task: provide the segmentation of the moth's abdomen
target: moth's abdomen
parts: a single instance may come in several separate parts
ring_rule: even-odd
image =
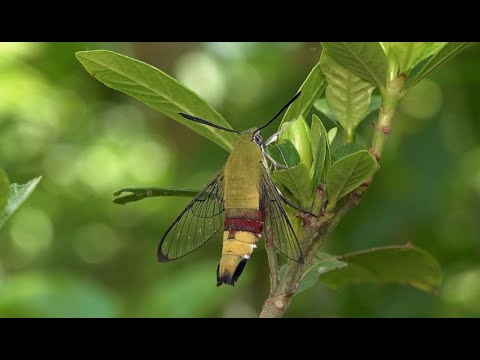
[[[245,266],[247,261],[255,248],[261,233],[263,230],[263,226],[265,215],[263,211],[251,209],[227,209],[225,215],[222,256],[217,271],[217,287],[224,283],[233,286],[241,274]]]

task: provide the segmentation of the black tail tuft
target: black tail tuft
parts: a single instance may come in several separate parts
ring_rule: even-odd
[[[228,285],[235,286],[235,283],[238,279],[242,273],[244,269],[247,262],[247,259],[242,259],[239,263],[232,275],[232,273],[225,273],[221,275],[219,274],[220,264],[218,265],[217,270],[217,287],[223,284],[224,283]]]

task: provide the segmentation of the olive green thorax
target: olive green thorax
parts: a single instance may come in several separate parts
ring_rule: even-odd
[[[259,209],[260,201],[260,187],[264,157],[262,153],[262,149],[253,141],[253,137],[258,128],[252,128],[241,133],[228,159],[224,168],[224,196],[226,209],[238,208],[247,209]]]

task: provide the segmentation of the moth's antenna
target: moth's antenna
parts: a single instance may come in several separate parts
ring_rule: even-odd
[[[203,124],[219,129],[229,132],[233,132],[239,134],[241,133],[237,130],[225,128],[221,126],[214,124],[210,122],[197,117],[192,116],[184,113],[179,113],[179,115],[180,115],[186,119],[199,123]]]
[[[271,123],[287,108],[300,96],[301,92],[298,92],[288,103],[284,105],[281,109],[271,120],[257,130],[260,130],[266,127]]]

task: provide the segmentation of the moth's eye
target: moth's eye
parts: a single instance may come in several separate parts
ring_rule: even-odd
[[[262,137],[260,133],[256,133],[253,138],[253,140],[256,144],[260,145],[264,142],[263,141]]]

